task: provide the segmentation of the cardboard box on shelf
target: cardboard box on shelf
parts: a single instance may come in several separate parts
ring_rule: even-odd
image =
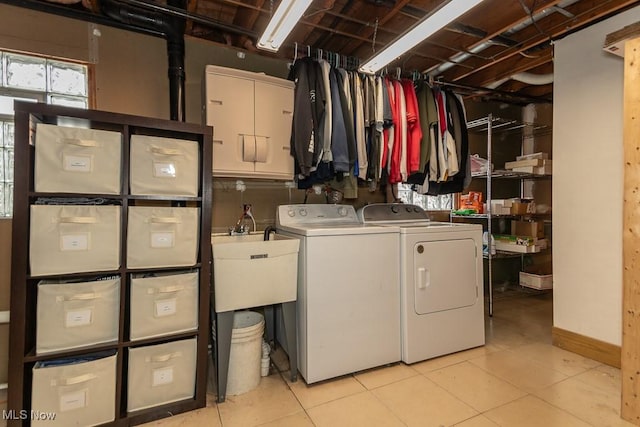
[[[496,250],[508,252],[525,253],[535,253],[541,250],[539,244],[542,239],[536,238],[538,237],[513,235],[504,235],[495,234],[493,235]]]
[[[502,242],[515,245],[532,246],[536,244],[538,239],[536,237],[528,236],[513,235],[497,234],[492,234],[496,242]]]
[[[522,155],[516,157],[516,161],[526,160],[535,159],[548,159],[548,153],[541,152],[537,152],[537,153],[526,154]]]
[[[495,249],[499,251],[507,252],[524,253],[535,253],[540,251],[539,247],[535,245],[530,245],[530,246],[514,244],[506,242],[500,242],[496,240],[495,245]]]
[[[541,160],[542,165],[538,166],[528,166],[514,167],[510,169],[514,172],[530,173],[537,175],[548,175],[552,174],[552,160]]]
[[[552,173],[552,168],[549,164],[545,166],[535,167],[521,167],[510,169],[514,172],[527,173],[535,175],[551,175]]]
[[[523,221],[511,220],[511,233],[515,235],[530,236],[540,238],[544,237],[544,223],[541,221]]]
[[[544,250],[548,249],[549,245],[549,243],[548,239],[544,238],[540,239],[539,238],[536,245],[541,249],[539,250]]]
[[[535,213],[535,204],[531,201],[526,202],[522,201],[517,202],[513,202],[510,209],[512,215],[524,215],[530,213]]]
[[[523,272],[519,272],[519,282],[520,286],[541,290],[552,289],[553,287],[553,274],[542,274],[542,275],[531,273]]]
[[[510,215],[510,207],[512,204],[512,199],[495,199],[491,201],[491,211],[492,215]]]
[[[492,207],[492,209],[491,211],[492,215],[510,215],[511,213],[511,209],[507,207],[499,206],[495,207]]]
[[[507,162],[505,164],[505,169],[512,169],[518,167],[534,167],[543,166],[544,164],[544,160],[542,159],[528,159],[524,160]]]

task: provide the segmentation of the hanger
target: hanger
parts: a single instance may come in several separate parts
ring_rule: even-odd
[[[298,43],[296,42],[293,44],[295,45],[294,50],[295,48],[294,53],[293,63],[294,65],[297,59],[298,53]]]
[[[311,57],[311,49],[310,45],[307,45],[307,57]]]
[[[396,67],[396,79],[399,80],[400,80],[401,76],[401,69],[400,67]]]

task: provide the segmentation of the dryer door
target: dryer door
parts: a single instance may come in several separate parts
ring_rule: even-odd
[[[478,278],[476,272],[477,253],[474,239],[466,239],[431,241],[424,241],[416,243],[413,250],[414,268],[414,274],[415,312],[420,315],[470,306],[476,303],[478,296]]]

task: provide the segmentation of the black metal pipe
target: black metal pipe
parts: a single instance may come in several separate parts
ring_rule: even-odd
[[[170,120],[186,121],[185,100],[185,63],[184,59],[185,53],[184,34],[186,22],[182,17],[168,16],[123,3],[119,1],[102,1],[101,6],[102,12],[113,19],[131,25],[155,29],[163,34],[167,42],[168,71],[170,108]],[[170,5],[177,7],[187,6],[185,0],[171,0]]]
[[[200,24],[227,32],[240,35],[245,35],[253,38],[257,38],[258,34],[250,30],[245,29],[235,25],[231,25],[223,22],[212,19],[202,15],[192,13],[187,11],[182,8],[165,5],[138,0],[118,0],[119,2],[159,12],[176,17],[187,19]]]
[[[149,28],[144,28],[127,24],[123,22],[115,20],[107,16],[91,12],[86,9],[80,7],[76,7],[43,1],[31,0],[0,0],[0,2],[14,6],[51,14],[68,18],[112,27],[124,30],[131,31],[156,37],[165,37],[162,33],[157,30]]]
[[[166,18],[167,22],[166,28],[168,63],[168,71],[170,95],[170,116],[171,120],[186,121],[185,100],[185,51],[184,34],[186,21],[181,18],[171,16]],[[186,5],[186,0],[169,0],[168,5],[185,9]]]

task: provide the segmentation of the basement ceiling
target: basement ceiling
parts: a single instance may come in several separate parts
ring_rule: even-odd
[[[435,79],[455,86],[472,97],[521,101],[550,101],[552,97],[553,41],[566,35],[638,4],[640,0],[487,0],[386,67],[390,75],[399,67],[404,75],[427,74]],[[170,4],[148,0],[108,0],[114,3],[173,14],[183,5],[187,19],[185,31],[186,35],[229,45],[267,56],[293,59],[296,45],[299,57],[308,54],[317,55],[317,49],[342,55],[342,62],[346,57],[363,62],[440,5],[446,1],[436,0],[315,0],[287,39],[286,45],[276,54],[260,51],[255,48],[256,41],[278,5],[279,0],[170,0]],[[57,5],[57,9],[72,8],[100,15],[100,2],[93,0],[58,0],[65,3],[77,1],[77,4]],[[19,6],[31,7],[55,3],[42,0],[22,0],[11,2]]]

